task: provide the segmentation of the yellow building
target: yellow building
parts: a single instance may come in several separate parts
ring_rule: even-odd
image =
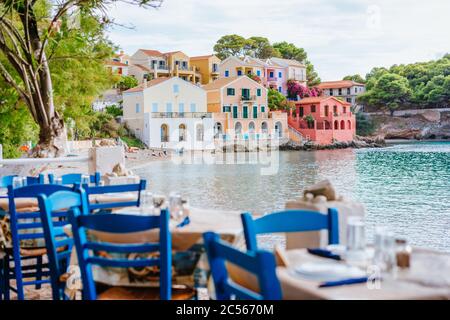
[[[214,55],[208,55],[204,56],[191,57],[190,60],[191,65],[197,68],[198,72],[202,75],[202,84],[205,85],[211,83],[219,78],[219,66],[221,62],[219,58]]]
[[[195,83],[202,83],[202,76],[197,70],[197,68],[191,65],[189,56],[181,51],[176,51],[174,52],[170,52],[164,53],[168,66],[172,76],[176,76],[188,81]]]

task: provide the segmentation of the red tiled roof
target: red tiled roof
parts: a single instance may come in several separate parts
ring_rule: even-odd
[[[342,80],[338,81],[333,81],[323,82],[316,86],[322,89],[332,89],[345,88],[349,88],[353,86],[364,86],[364,84],[358,83],[351,80]]]
[[[147,82],[145,85],[145,83],[141,84],[138,86],[125,91],[125,93],[137,92],[142,91],[147,88],[154,86],[158,84],[166,81],[172,78],[173,77],[160,77]]]
[[[163,56],[163,55],[160,51],[156,50],[138,49],[141,51],[145,53],[146,55],[151,56]]]
[[[112,61],[108,61],[107,60],[106,65],[112,66],[115,66],[128,67],[128,65],[117,61],[111,60]]]
[[[321,96],[319,97],[310,97],[304,98],[297,102],[295,103],[300,104],[308,104],[321,103],[326,100],[332,99],[342,104],[347,105],[351,105],[351,104],[345,101],[343,101],[331,96]]]

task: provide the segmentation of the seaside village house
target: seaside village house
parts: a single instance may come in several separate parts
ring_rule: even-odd
[[[240,58],[231,56],[221,62],[219,69],[220,73],[220,78],[234,77],[244,75],[257,75],[261,80],[261,84],[265,87],[277,90],[287,96],[287,84],[288,80],[296,80],[301,84],[306,85],[306,66],[299,62],[294,60],[275,58],[271,58],[265,60],[249,57]]]
[[[201,150],[214,149],[213,132],[214,124],[211,113],[207,112],[206,93],[202,88],[178,77],[161,77],[149,81],[145,81],[137,87],[125,91],[123,95],[123,118],[130,130],[150,148],[164,148],[176,150]]]
[[[288,120],[289,126],[300,134],[307,140],[312,140],[318,144],[325,145],[330,144],[336,141],[345,142],[352,141],[356,133],[356,127],[355,116],[351,110],[351,104],[333,97],[322,96],[316,97],[304,98],[296,103],[295,111],[291,111]]]
[[[201,75],[201,84],[203,85],[211,83],[219,78],[219,66],[221,62],[219,58],[214,55],[208,55],[204,56],[190,57],[190,62],[192,66],[197,68],[198,71]]]
[[[163,77],[178,77],[184,80],[197,84],[202,83],[202,75],[197,66],[191,64],[191,60],[187,55],[180,51],[178,51],[163,53],[157,50],[150,50],[140,49],[131,56],[129,74],[135,77],[141,85],[146,80],[151,80]]]
[[[214,136],[218,141],[243,140],[279,139],[287,137],[287,114],[283,112],[279,111],[270,112],[268,106],[267,88],[246,76],[236,76],[232,77],[224,77],[202,87],[207,91],[208,111],[213,113],[214,127]]]
[[[358,111],[363,107],[357,104],[356,100],[357,96],[365,92],[365,85],[360,83],[355,82],[350,80],[343,80],[341,81],[337,81],[323,82],[318,85],[319,88],[322,89],[324,95],[329,96],[339,97],[343,99],[347,102],[351,104],[354,112]]]

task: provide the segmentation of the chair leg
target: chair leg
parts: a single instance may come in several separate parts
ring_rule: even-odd
[[[22,273],[21,264],[21,260],[20,253],[17,258],[15,256],[14,259],[15,279],[16,279],[17,299],[20,300],[24,300],[24,291]]]
[[[6,254],[3,261],[3,276],[4,276],[3,280],[3,284],[2,284],[4,292],[3,290],[4,301],[5,300],[10,300],[10,284],[9,280],[10,272],[10,263],[9,256],[10,255]]]
[[[43,262],[42,256],[39,256],[35,259],[37,259],[36,264],[36,280],[38,281],[42,280],[42,260]],[[35,289],[39,290],[40,288],[41,290],[41,285],[40,283],[35,285]]]
[[[4,293],[4,275],[3,277],[4,271],[4,261],[2,258],[0,261],[0,301],[4,300],[3,299]]]

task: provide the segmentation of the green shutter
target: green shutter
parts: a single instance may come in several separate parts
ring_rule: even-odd
[[[245,106],[243,108],[243,118],[248,118],[248,108],[249,107]]]
[[[237,106],[233,106],[233,118],[238,118],[238,108]]]
[[[256,120],[258,113],[258,108],[259,107],[255,106],[253,108],[253,118],[255,118]]]

